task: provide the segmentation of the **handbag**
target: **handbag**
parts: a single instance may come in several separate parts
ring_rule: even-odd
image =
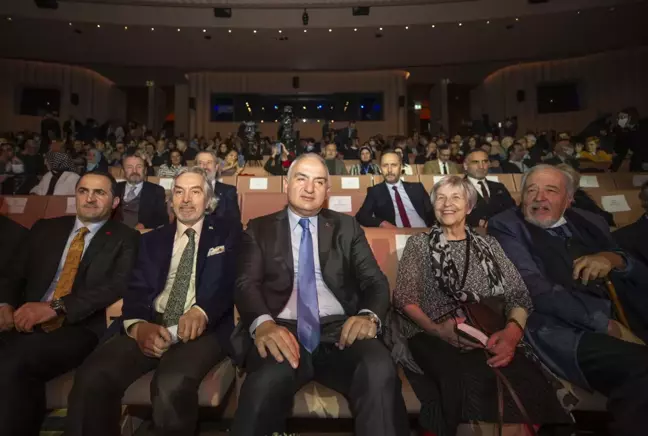
[[[503,329],[508,322],[504,316],[503,303],[500,298],[491,298],[477,302],[463,303],[460,307],[463,311],[467,322],[472,326],[483,332],[489,337],[493,334]],[[491,367],[496,376],[498,403],[498,434],[502,436],[504,424],[504,390],[503,386],[505,386],[511,396],[523,419],[526,427],[530,435],[537,436],[537,434],[526,409],[509,380],[502,372],[499,368]],[[466,245],[466,256],[462,280],[460,290],[464,287],[468,273],[468,269],[470,257],[470,240],[468,239]],[[491,357],[487,350],[483,349],[487,361]]]

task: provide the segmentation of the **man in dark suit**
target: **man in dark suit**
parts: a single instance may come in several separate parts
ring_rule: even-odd
[[[646,213],[640,217],[637,221],[614,232],[613,236],[621,248],[625,250],[638,260],[642,261],[644,265],[648,265],[648,245],[645,240],[648,234],[648,181],[641,186],[639,194],[642,206]]]
[[[0,277],[4,277],[8,270],[11,261],[19,250],[28,233],[28,230],[11,219],[3,215],[0,215]],[[0,200],[0,202],[0,208],[2,205]]]
[[[401,384],[389,352],[376,337],[389,305],[389,284],[377,264],[362,230],[352,217],[322,208],[329,188],[329,177],[324,160],[316,154],[303,154],[293,162],[284,186],[288,196],[288,208],[277,213],[252,220],[244,234],[239,264],[235,301],[242,318],[234,336],[236,360],[247,372],[231,432],[233,436],[261,436],[285,431],[285,422],[291,411],[294,394],[310,380],[315,380],[345,395],[355,416],[355,434],[361,436],[409,435],[407,416],[401,393]]]
[[[381,155],[381,168],[385,181],[373,187],[367,188],[367,195],[362,206],[355,216],[357,220],[362,226],[369,227],[398,228],[407,227],[430,227],[434,222],[434,211],[428,194],[422,184],[405,182],[401,181],[401,156],[389,150]]]
[[[355,121],[349,121],[348,126],[345,128],[339,130],[338,135],[338,139],[336,142],[341,146],[341,150],[345,150],[350,147],[355,141],[358,137],[358,133]]]
[[[45,410],[45,382],[77,367],[94,348],[106,330],[105,308],[121,298],[137,254],[138,233],[117,222],[108,220],[113,209],[117,207],[119,199],[116,195],[116,182],[109,174],[89,173],[78,181],[76,191],[76,215],[38,221],[32,228],[6,273],[0,280],[0,417],[0,433],[8,435],[38,435]]]
[[[608,408],[614,419],[610,434],[621,436],[637,435],[637,429],[642,428],[648,406],[648,347],[618,339],[620,326],[615,320],[605,281],[608,276],[615,286],[625,310],[631,325],[637,334],[646,327],[648,316],[645,292],[647,269],[620,249],[613,241],[606,223],[597,215],[569,207],[574,188],[570,174],[548,165],[538,165],[528,172],[524,182],[521,208],[504,211],[489,221],[488,231],[497,238],[505,252],[520,272],[533,300],[534,310],[527,321],[526,336],[544,363],[560,376],[580,386],[598,391],[609,397]]]
[[[579,161],[573,157],[574,152],[574,148],[568,140],[561,140],[556,143],[552,157],[544,161],[545,164],[552,165],[566,164],[571,166],[578,171],[579,167]]]
[[[475,150],[467,155],[464,161],[464,168],[467,178],[475,188],[478,194],[477,202],[475,206],[467,217],[467,222],[469,226],[486,228],[488,220],[492,217],[505,210],[515,206],[515,201],[511,196],[506,187],[501,183],[492,181],[487,179],[488,172],[490,167],[490,161],[487,153],[480,150]]]
[[[173,181],[173,207],[177,221],[142,236],[139,254],[124,300],[123,311],[123,334],[115,336],[90,355],[76,373],[74,386],[69,399],[66,436],[99,436],[120,434],[121,397],[130,384],[151,370],[156,370],[151,387],[151,397],[155,434],[191,435],[195,432],[198,416],[198,387],[207,373],[228,354],[229,338],[234,327],[233,304],[237,247],[241,231],[240,222],[215,218],[209,215],[215,205],[215,198],[204,171],[200,168],[182,169]]]
[[[196,164],[205,170],[216,195],[218,202],[216,207],[212,214],[219,218],[227,218],[240,221],[240,211],[236,186],[225,184],[218,181],[220,170],[217,157],[212,152],[206,151],[202,151],[196,155]]]
[[[122,165],[126,181],[118,183],[117,192],[121,201],[116,213],[116,218],[123,223],[138,230],[153,229],[169,223],[169,217],[166,204],[166,195],[163,187],[144,180],[147,166],[146,162],[139,155],[128,155],[122,159]]]
[[[517,143],[513,143],[510,147],[508,151],[508,161],[501,162],[500,165],[503,174],[518,174],[525,173],[530,167],[527,166],[525,159],[527,152],[523,144]]]

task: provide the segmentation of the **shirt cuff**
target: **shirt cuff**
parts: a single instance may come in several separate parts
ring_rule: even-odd
[[[197,305],[195,305],[191,307],[194,308],[196,308],[202,312],[202,313],[205,317],[207,323],[209,323],[209,318],[205,311],[199,306]]]
[[[378,320],[377,332],[380,333],[382,328],[382,322],[378,316],[373,312],[371,310],[365,309],[363,309],[358,312],[359,315],[369,313],[375,315]]]
[[[527,319],[528,317],[528,313],[526,309],[519,307],[515,307],[509,312],[508,317],[509,320],[514,320],[523,330],[526,326]]]
[[[129,329],[134,325],[138,323],[145,322],[147,322],[145,320],[141,319],[129,319],[131,320],[127,320],[123,321],[123,326],[125,331],[127,335],[133,339],[137,339],[131,335]]]
[[[265,314],[260,316],[256,318],[250,326],[249,331],[250,335],[254,340],[255,336],[255,332],[258,326],[264,322],[269,321],[273,321],[273,318],[269,315]]]

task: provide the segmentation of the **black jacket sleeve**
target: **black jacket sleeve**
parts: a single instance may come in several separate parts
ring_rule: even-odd
[[[379,227],[383,220],[374,216],[376,205],[377,207],[375,196],[376,191],[374,187],[367,189],[367,194],[362,206],[357,212],[355,217],[359,224],[366,227]]]

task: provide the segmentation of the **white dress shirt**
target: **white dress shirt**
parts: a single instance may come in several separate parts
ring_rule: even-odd
[[[441,175],[449,175],[450,173],[450,168],[448,164],[448,162],[443,162],[439,159],[437,159]],[[445,171],[447,172],[444,172],[444,164],[445,166]]]
[[[480,196],[484,197],[484,193],[483,190],[485,188],[487,192],[490,199],[490,188],[489,188],[487,183],[487,179],[485,178],[481,180],[474,178],[470,176],[467,176],[468,179],[475,188]],[[484,182],[483,183],[484,188],[482,188],[480,182]]]
[[[51,301],[57,285],[66,260],[69,249],[74,238],[82,227],[85,227],[89,229],[84,238],[84,248],[82,256],[85,256],[88,246],[101,227],[105,224],[107,220],[95,223],[84,224],[77,218],[72,231],[69,236],[66,244],[60,259],[59,265],[55,275],[47,291],[41,300],[43,302],[47,302]]]
[[[143,187],[143,182],[140,182],[134,185],[131,184],[127,182],[125,185],[124,194],[124,200],[128,199],[131,200],[137,197],[140,193]],[[136,188],[135,189],[134,193],[131,198],[129,198],[129,194],[131,190],[134,186]]]
[[[345,313],[344,309],[333,293],[328,287],[324,281],[321,270],[318,246],[318,216],[309,217],[309,226],[311,233],[313,243],[315,274],[315,279],[317,291],[319,316],[344,315]],[[291,234],[291,243],[293,259],[294,274],[293,287],[291,295],[286,305],[277,317],[278,319],[291,320],[297,320],[298,282],[298,276],[299,254],[303,229],[299,222],[301,218],[289,208],[287,209]],[[250,327],[249,332],[253,336],[256,329],[262,322],[274,320],[268,313],[260,316],[254,320]],[[364,309],[358,313],[374,313]]]
[[[400,180],[395,184],[386,183],[389,193],[391,197],[395,213],[396,226],[400,228],[404,227],[400,215],[396,201],[395,193],[393,189],[394,185],[397,188],[404,206],[406,214],[409,220],[411,227],[416,228],[426,228],[427,226],[424,220],[418,214],[404,188],[402,180]]]
[[[171,293],[182,254],[186,247],[189,241],[186,231],[189,227],[177,220],[177,227],[172,252],[172,256],[166,283],[162,292],[154,299],[154,307],[156,312],[160,313],[164,313]],[[204,220],[204,218],[190,227],[196,232],[194,237],[195,243],[195,247],[193,263],[193,268],[187,293],[184,310],[184,314],[193,307],[197,308],[208,318],[203,309],[196,305],[196,272],[198,248],[199,243]],[[145,320],[137,319],[132,319],[123,321],[125,331],[127,332],[132,325]]]
[[[509,160],[509,163],[511,163],[515,165],[519,168],[522,173],[525,173],[529,168],[522,162],[524,161],[515,161]]]

